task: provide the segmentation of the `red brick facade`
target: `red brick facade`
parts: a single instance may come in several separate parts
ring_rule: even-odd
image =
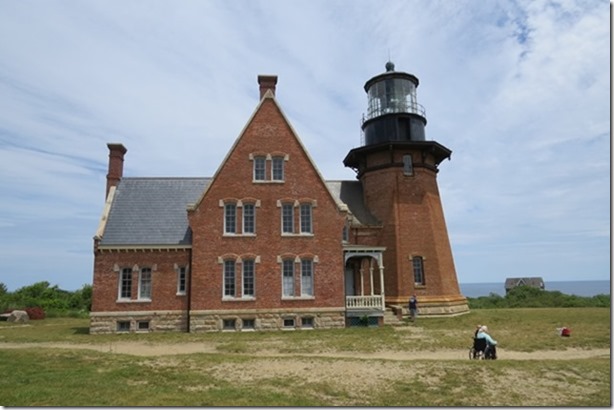
[[[191,240],[185,243],[149,244],[139,243],[103,244],[108,222],[121,195],[128,195],[117,187],[122,178],[125,149],[121,144],[109,144],[109,172],[107,178],[107,202],[94,243],[94,270],[91,332],[179,330],[190,331],[343,327],[354,318],[375,312],[376,323],[383,323],[384,294],[386,305],[398,309],[405,305],[410,295],[417,294],[425,314],[455,314],[467,311],[466,299],[460,294],[436,179],[438,159],[425,147],[397,147],[377,148],[358,153],[363,165],[358,175],[362,188],[364,204],[381,224],[354,223],[347,206],[341,203],[322,177],[282,112],[274,96],[277,76],[259,76],[261,102],[215,174],[193,201],[184,205]],[[412,261],[413,255],[423,258],[425,286],[415,285]],[[140,297],[141,273],[143,269],[150,275],[151,295]],[[403,172],[403,156],[412,155],[414,167],[410,176]],[[185,272],[184,293],[178,285],[181,269]],[[365,303],[363,308],[355,306],[351,315],[352,303]]]

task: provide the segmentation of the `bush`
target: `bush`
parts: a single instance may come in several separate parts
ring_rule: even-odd
[[[24,309],[27,313],[29,317],[30,320],[41,320],[45,318],[46,317],[45,312],[42,308],[38,307],[29,307]]]
[[[569,307],[611,307],[611,299],[609,295],[599,295],[591,297],[584,297],[564,294],[559,291],[548,291],[533,287],[527,286],[519,286],[512,289],[503,297],[497,294],[491,293],[488,297],[468,298],[470,309],[516,308]]]

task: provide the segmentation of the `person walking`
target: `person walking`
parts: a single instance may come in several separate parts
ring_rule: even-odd
[[[413,322],[415,322],[417,314],[417,300],[415,295],[412,295],[409,300],[408,309],[409,309],[410,319]]]

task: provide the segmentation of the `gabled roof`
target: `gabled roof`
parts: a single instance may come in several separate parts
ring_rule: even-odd
[[[192,240],[187,215],[188,206],[198,200],[210,183],[212,178],[122,178],[114,191],[113,197],[101,237],[100,247],[157,246],[190,246]],[[353,224],[372,226],[380,224],[363,204],[362,184],[358,181],[324,181],[339,207],[347,207],[353,218]]]
[[[510,289],[517,286],[528,286],[539,287],[543,289],[545,285],[543,279],[540,277],[524,277],[520,278],[507,278],[505,282],[505,289]]]
[[[364,204],[362,183],[359,181],[346,181],[326,181],[326,185],[333,196],[339,205],[346,205],[352,216],[354,224],[364,225],[369,226],[380,225],[379,221],[374,217]]]
[[[195,202],[210,182],[211,178],[122,178],[116,188],[104,231],[99,246],[154,245],[191,245],[191,237],[186,210],[189,203]]]

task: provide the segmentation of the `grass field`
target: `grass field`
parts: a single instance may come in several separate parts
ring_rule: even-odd
[[[595,308],[567,308],[563,309],[521,309],[475,310],[466,315],[453,318],[419,318],[418,324],[396,327],[301,331],[188,334],[172,333],[154,334],[88,335],[88,321],[81,319],[48,319],[18,326],[0,321],[0,405],[11,406],[530,406],[611,406],[610,310]],[[487,323],[499,346],[499,361],[469,361],[466,355],[474,326]],[[556,327],[572,328],[572,338],[562,338],[556,335]]]

